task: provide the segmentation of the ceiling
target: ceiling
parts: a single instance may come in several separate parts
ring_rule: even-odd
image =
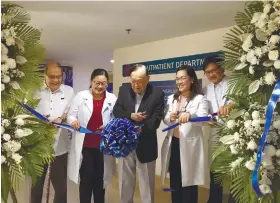
[[[234,24],[234,18],[236,11],[241,10],[244,6],[244,2],[224,1],[211,2],[207,1],[180,1],[176,2],[172,1],[150,2],[145,1],[131,2],[85,1],[86,2],[64,1],[57,2],[51,1],[40,1],[36,2],[32,1],[19,1],[14,3],[22,5],[31,15],[31,23],[37,28],[42,29],[42,36],[41,40],[47,49],[47,57],[69,62],[77,60],[91,61],[103,59],[108,61],[112,58],[113,50],[118,48],[160,40],[230,26]],[[124,30],[128,28],[133,30],[129,34]]]

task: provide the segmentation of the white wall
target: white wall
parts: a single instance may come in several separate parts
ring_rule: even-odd
[[[229,27],[220,29],[179,37],[144,44],[135,46],[118,49],[114,51],[114,58],[115,62],[114,64],[113,71],[114,79],[113,77],[114,91],[115,95],[117,95],[119,90],[120,85],[124,82],[128,82],[130,78],[122,78],[122,65],[125,64],[163,59],[176,57],[185,56],[218,51],[223,49],[223,37],[227,31],[228,33]],[[158,142],[159,156],[157,160],[156,170],[156,174],[160,176],[160,171],[161,157],[160,153],[161,147],[165,134],[160,131],[165,127],[163,122],[158,130]],[[167,74],[151,75],[151,81],[171,80],[175,78],[175,73]],[[203,86],[207,85],[207,82],[202,71],[197,71],[198,78],[203,78]]]

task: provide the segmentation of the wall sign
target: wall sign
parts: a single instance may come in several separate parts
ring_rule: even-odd
[[[129,71],[132,66],[136,64],[142,64],[146,66],[148,68],[149,74],[156,74],[175,73],[176,69],[182,65],[188,65],[192,67],[196,70],[202,70],[202,66],[205,58],[212,55],[220,55],[224,53],[220,51],[217,52],[213,52],[194,55],[171,58],[159,60],[149,61],[130,64],[124,64],[122,67],[122,73],[123,77],[125,77],[129,76]]]

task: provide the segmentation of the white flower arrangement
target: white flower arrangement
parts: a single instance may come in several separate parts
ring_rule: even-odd
[[[251,33],[243,34],[239,37],[242,41],[242,45],[241,56],[239,59],[240,63],[235,66],[235,70],[241,70],[246,69],[250,75],[255,76],[255,74],[258,74],[257,80],[253,81],[249,87],[248,94],[253,94],[258,90],[261,85],[267,85],[271,86],[276,82],[276,77],[274,71],[280,69],[280,61],[279,54],[280,38],[279,34],[280,24],[280,12],[279,5],[272,1],[263,1],[264,7],[262,12],[258,12],[254,13],[250,24],[256,28]],[[256,73],[256,69],[259,65],[265,67],[261,72],[260,70],[260,67]],[[260,71],[262,74],[261,78],[259,77]],[[263,78],[264,82],[263,84],[260,80]],[[258,41],[258,43],[254,42]]]
[[[242,166],[246,167],[249,171],[253,171],[256,163],[256,155],[260,139],[264,128],[263,125],[264,124],[266,107],[254,103],[250,105],[249,109],[247,111],[243,111],[242,114],[234,119],[229,120],[226,125],[227,126],[223,131],[224,136],[221,136],[219,140],[221,142],[225,145],[229,147],[228,149],[232,155],[237,158],[230,163],[231,170],[234,170],[239,167]],[[260,183],[260,187],[264,194],[272,193],[268,181],[280,172],[280,136],[279,138],[280,131],[280,122],[278,113],[274,113],[273,123],[266,141],[266,145],[263,154],[262,160],[262,164],[260,169],[261,173]]]
[[[24,124],[29,123],[24,120],[30,116],[26,115],[19,115],[14,118],[10,120],[6,119],[2,117],[1,120],[1,142],[2,146],[1,153],[1,164],[7,163],[8,164],[12,162],[16,164],[20,164],[22,159],[21,152],[21,144],[24,138],[30,135],[34,132],[32,130],[28,128],[24,128]]]
[[[2,53],[1,54],[1,91],[3,91],[6,89],[7,85],[9,85],[14,89],[20,89],[20,87],[17,81],[17,80],[22,78],[26,75],[20,70],[20,66],[26,63],[27,61],[25,57],[20,55],[18,55],[14,58],[9,58],[9,50],[11,46],[17,46],[20,50],[21,44],[16,42],[21,42],[21,41],[16,35],[16,33],[13,26],[8,29],[6,29],[2,30],[1,49]],[[2,19],[2,24],[4,24],[8,22],[9,21],[4,20],[4,22]],[[22,48],[21,47],[21,51],[22,55],[24,53]]]

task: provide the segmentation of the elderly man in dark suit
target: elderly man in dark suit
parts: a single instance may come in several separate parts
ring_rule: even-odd
[[[137,170],[139,177],[140,196],[141,196],[142,203],[154,203],[155,171],[156,160],[158,156],[157,137],[157,130],[162,120],[164,108],[164,93],[159,89],[149,84],[149,77],[147,68],[144,65],[138,64],[131,68],[130,72],[131,84],[123,84],[120,88],[118,99],[114,107],[113,113],[116,118],[128,118],[133,120],[137,124],[145,124],[140,130],[139,143],[136,149],[126,157],[119,159],[119,184],[121,203],[133,203],[133,199],[136,179],[136,170]]]

